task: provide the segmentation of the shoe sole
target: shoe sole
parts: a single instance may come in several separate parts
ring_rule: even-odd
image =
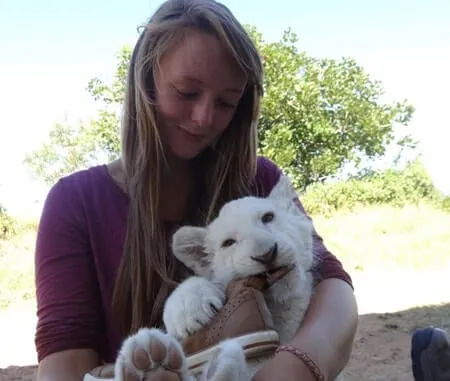
[[[273,330],[266,331],[262,331],[236,337],[231,338],[237,341],[243,348],[247,360],[250,359],[272,354],[279,345],[279,336],[277,332]],[[187,357],[188,368],[191,374],[198,375],[202,371],[205,364],[218,353],[220,346],[220,341],[219,343],[203,351],[194,354]]]

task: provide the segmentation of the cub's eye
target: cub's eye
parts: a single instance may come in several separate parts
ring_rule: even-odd
[[[233,239],[227,239],[222,242],[222,247],[224,248],[232,246],[236,241]]]
[[[265,224],[271,222],[274,218],[274,213],[272,212],[268,212],[266,213],[262,216],[261,221]]]

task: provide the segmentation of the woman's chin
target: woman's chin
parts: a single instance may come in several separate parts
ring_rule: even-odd
[[[172,151],[172,155],[179,160],[183,160],[188,161],[194,159],[200,154],[204,151],[205,147],[191,148],[186,147],[184,148],[174,149],[170,150]]]

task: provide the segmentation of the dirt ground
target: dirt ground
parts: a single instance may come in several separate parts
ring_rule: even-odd
[[[413,293],[409,285],[417,284],[416,276],[408,281],[402,280],[402,288],[392,288],[389,281],[385,282],[387,288],[374,290],[372,281],[369,276],[364,276],[364,281],[356,277],[355,282],[358,286],[357,298],[360,305],[360,317],[358,330],[351,359],[345,373],[345,381],[412,381],[411,362],[409,355],[411,334],[415,328],[431,325],[438,326],[450,331],[450,299],[447,295],[449,278],[445,277],[445,284],[441,283],[432,285],[428,282],[427,292],[423,294],[426,299],[422,300],[418,297],[419,293]],[[23,339],[28,343],[24,346],[20,343],[16,346],[4,345],[9,341],[6,334],[16,337],[17,333],[10,329],[5,329],[5,323],[0,317],[0,336],[2,340],[0,347],[0,381],[34,381],[36,371],[32,336],[34,328],[33,324],[28,324],[29,332],[23,332]],[[406,308],[398,308],[404,305],[411,305],[409,299],[412,294],[420,307]],[[26,353],[20,357],[18,352],[27,347]],[[438,298],[435,291],[439,290],[441,294]],[[23,327],[24,323],[18,321],[17,324]],[[435,275],[434,279],[444,279]]]

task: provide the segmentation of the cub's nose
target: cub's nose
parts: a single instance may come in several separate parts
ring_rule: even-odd
[[[251,259],[267,266],[273,265],[275,261],[278,253],[278,249],[277,244],[276,242],[273,247],[264,254],[257,256],[251,256]]]

